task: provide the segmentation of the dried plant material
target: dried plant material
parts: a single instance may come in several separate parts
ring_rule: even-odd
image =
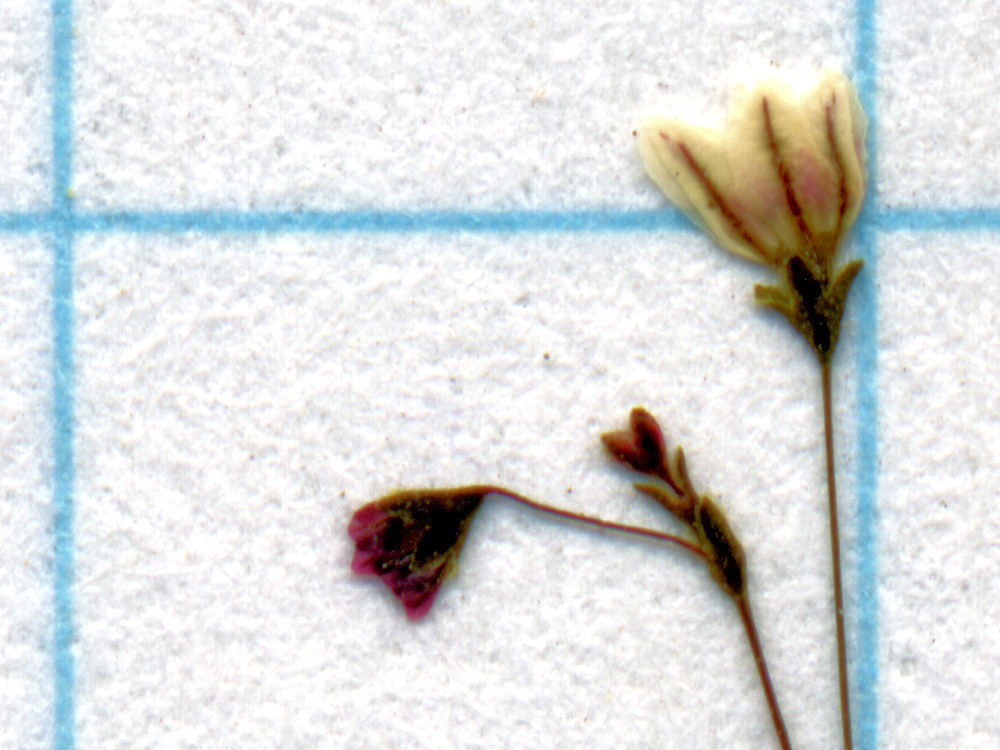
[[[766,663],[747,594],[746,562],[743,548],[722,510],[713,499],[696,491],[687,470],[684,451],[678,445],[670,459],[663,433],[655,418],[643,408],[637,407],[630,412],[629,429],[605,434],[601,439],[615,460],[658,481],[636,483],[633,487],[654,500],[690,530],[712,577],[732,600],[740,616],[752,651],[778,740],[783,750],[790,750],[791,745]]]
[[[776,271],[779,283],[755,287],[757,302],[778,312],[810,343],[821,366],[824,409],[842,716],[845,749],[851,745],[832,439],[830,368],[848,291],[863,264],[856,260],[836,268],[839,246],[859,214],[865,191],[865,118],[854,90],[843,75],[826,69],[807,90],[797,90],[772,77],[735,99],[728,124],[720,131],[668,118],[654,118],[643,124],[638,142],[647,171],[669,199],[727,250]],[[744,549],[720,506],[709,496],[695,490],[680,446],[671,451],[656,418],[640,407],[630,413],[628,428],[606,433],[601,440],[615,460],[644,478],[633,487],[658,503],[687,528],[684,536],[608,521],[540,503],[500,486],[476,485],[440,490],[405,490],[384,497],[357,510],[348,529],[356,547],[352,568],[359,573],[379,576],[402,603],[411,620],[426,615],[443,581],[453,570],[473,516],[488,496],[503,498],[573,523],[668,543],[696,555],[737,608],[753,653],[779,743],[784,750],[791,747],[750,609]]]
[[[353,516],[348,530],[357,545],[351,568],[357,573],[377,575],[401,601],[408,617],[413,620],[420,619],[428,612],[441,585],[453,571],[473,516],[482,503],[485,493],[474,490],[406,490],[383,497],[358,509]]]
[[[691,530],[712,576],[729,596],[738,597],[745,595],[746,582],[744,553],[723,512],[711,498],[696,492],[687,471],[684,453],[679,446],[675,449],[673,459],[669,459],[664,436],[655,418],[643,408],[637,407],[630,412],[630,429],[608,433],[602,436],[602,442],[615,459],[637,472],[656,478],[658,483],[635,483],[635,488],[653,499]]]
[[[699,546],[668,533],[614,522],[541,503],[506,488],[485,484],[443,489],[414,489],[395,492],[363,506],[354,513],[347,531],[356,544],[351,570],[361,575],[377,575],[401,602],[408,617],[415,621],[427,614],[441,585],[453,573],[473,516],[487,496],[502,498],[567,521],[607,531],[628,534],[678,546],[700,557],[705,557]]]
[[[784,279],[780,286],[758,286],[757,301],[782,313],[811,344],[820,361],[829,361],[837,340],[845,297],[862,263],[856,260],[835,272],[834,262],[840,243],[858,215],[865,193],[865,148],[866,120],[854,89],[841,73],[824,69],[812,87],[799,93],[777,78],[765,80],[734,101],[728,123],[721,131],[670,118],[654,117],[644,122],[639,133],[639,148],[646,170],[670,201],[730,252],[775,269]]]
[[[781,747],[790,750],[788,738],[768,672],[747,595],[744,551],[721,509],[712,499],[696,492],[688,475],[682,449],[676,448],[671,460],[662,430],[654,417],[646,409],[634,408],[630,415],[629,429],[606,433],[601,440],[618,462],[658,481],[635,484],[636,489],[650,496],[691,529],[694,541],[651,529],[617,523],[544,504],[507,489],[488,484],[436,490],[427,489],[405,490],[387,495],[356,510],[347,530],[356,544],[352,568],[358,574],[377,575],[401,601],[408,617],[416,621],[428,612],[443,581],[452,572],[474,514],[489,495],[508,500],[572,523],[666,543],[686,550],[705,562],[710,573],[736,605],[752,650]]]
[[[852,746],[833,444],[831,366],[848,293],[863,263],[857,259],[835,269],[836,256],[841,242],[859,214],[865,191],[865,141],[867,122],[854,89],[841,73],[824,69],[810,88],[797,93],[778,79],[764,80],[734,102],[727,127],[719,131],[668,118],[652,118],[642,125],[638,144],[647,171],[668,198],[728,251],[774,269],[781,279],[777,285],[756,285],[755,296],[757,302],[780,313],[808,341],[821,367],[830,527],[842,729],[845,750]]]
[[[717,131],[673,118],[653,117],[643,123],[639,136],[639,148],[647,171],[671,201],[709,232],[721,246],[753,261],[780,269],[791,255],[807,256],[820,266],[830,263],[840,238],[856,218],[863,198],[866,120],[853,88],[841,74],[825,69],[814,86],[800,95],[778,79],[765,80],[734,102],[727,127]]]
[[[630,412],[629,429],[606,433],[600,438],[608,451],[620,462],[634,470],[643,473],[657,473],[667,464],[665,439],[658,423],[650,413],[641,407],[636,407]]]

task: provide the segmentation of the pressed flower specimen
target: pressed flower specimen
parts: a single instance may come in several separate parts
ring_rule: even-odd
[[[756,301],[782,314],[810,345],[819,361],[824,414],[826,460],[843,739],[845,748],[852,748],[833,447],[831,365],[848,291],[863,263],[856,259],[837,269],[834,264],[840,243],[858,215],[864,197],[866,120],[854,89],[842,74],[825,69],[808,89],[797,92],[779,80],[765,80],[735,101],[727,126],[718,131],[670,118],[653,118],[642,124],[638,144],[647,171],[667,197],[727,250],[773,269],[780,277],[777,285],[758,285],[755,290]]]
[[[354,513],[349,526],[349,534],[355,540],[356,550],[351,568],[358,574],[377,574],[400,600],[409,619],[418,619],[429,611],[440,586],[453,570],[473,516],[486,494],[473,488],[440,491],[420,490],[401,491],[364,506]]]
[[[865,119],[853,89],[843,76],[827,69],[806,89],[795,90],[779,80],[763,81],[736,100],[728,126],[719,131],[660,117],[644,123],[638,143],[648,172],[671,200],[725,249],[775,271],[776,283],[755,287],[757,302],[780,313],[806,340],[817,358],[821,372],[843,737],[845,748],[852,748],[848,690],[833,445],[831,367],[847,295],[862,265],[857,259],[837,267],[838,248],[859,213],[865,190]],[[701,559],[720,588],[734,603],[744,625],[780,745],[787,750],[790,744],[762,653],[747,594],[746,563],[742,546],[716,501],[693,488],[682,450],[669,451],[657,421],[642,408],[631,413],[628,429],[604,434],[603,441],[611,456],[643,478],[633,487],[656,502],[686,528],[685,537],[587,516],[539,503],[513,491],[490,485],[473,485],[441,490],[400,490],[357,510],[348,528],[356,549],[352,566],[356,573],[378,575],[400,601],[411,620],[426,615],[443,581],[453,570],[474,514],[488,498],[506,499],[581,525],[658,540],[682,548]]]
[[[643,408],[634,408],[630,416],[630,429],[606,434],[602,439],[609,452],[621,463],[658,481],[637,483],[634,488],[650,497],[691,530],[712,576],[737,607],[750,644],[778,739],[782,748],[791,748],[790,743],[766,665],[747,595],[745,562],[743,549],[720,508],[710,497],[696,492],[687,471],[683,450],[678,446],[670,459],[662,432],[656,420]]]
[[[744,551],[721,509],[710,497],[696,493],[688,473],[683,451],[678,446],[670,457],[662,431],[653,416],[643,409],[637,408],[631,412],[629,429],[605,434],[602,439],[610,454],[621,464],[648,478],[634,485],[638,491],[650,497],[690,530],[691,540],[647,528],[616,523],[543,504],[505,488],[489,485],[473,485],[455,488],[404,490],[390,494],[357,509],[347,529],[356,546],[352,567],[356,573],[377,575],[401,602],[408,617],[416,620],[427,614],[440,587],[453,570],[474,514],[488,497],[506,499],[574,523],[665,542],[684,549],[703,560],[711,576],[736,605],[749,642],[780,745],[785,750],[791,747],[762,651],[747,594]]]

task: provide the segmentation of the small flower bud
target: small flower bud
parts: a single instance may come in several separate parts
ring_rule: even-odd
[[[666,465],[666,444],[662,431],[654,417],[642,407],[635,407],[630,414],[630,429],[607,433],[602,436],[602,441],[609,452],[620,462],[641,473],[656,474]]]

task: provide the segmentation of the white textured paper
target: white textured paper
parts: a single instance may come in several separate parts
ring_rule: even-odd
[[[51,742],[52,669],[51,648],[52,623],[50,509],[52,493],[49,427],[51,345],[47,294],[52,265],[45,244],[35,238],[0,236],[0,336],[4,343],[0,357],[0,458],[3,462],[0,483],[0,645],[0,747],[47,747]]]
[[[476,517],[458,569],[424,622],[411,624],[381,582],[352,575],[347,522],[357,506],[399,487],[494,482],[567,508],[629,523],[673,528],[603,455],[599,434],[623,426],[632,405],[645,404],[685,449],[695,482],[718,498],[747,549],[752,604],[795,747],[834,748],[840,739],[817,367],[788,326],[752,306],[752,286],[767,274],[726,255],[693,231],[263,233],[84,232],[75,237],[75,737],[78,748],[777,748],[752,659],[734,609],[699,564],[679,552],[570,527],[514,506],[489,502]],[[689,3],[507,3],[174,2],[159,8],[112,2],[75,3],[73,187],[79,211],[657,208],[664,202],[642,172],[630,132],[648,107],[681,103],[721,119],[731,83],[755,66],[850,66],[855,46],[853,4]],[[880,233],[877,247],[878,331],[858,331],[851,309],[836,363],[836,427],[851,632],[856,629],[856,354],[859,337],[878,336],[878,747],[992,749],[1000,742],[1000,608],[996,600],[1000,434],[996,425],[997,233]],[[46,237],[0,235],[5,432],[0,593],[5,613],[0,630],[0,746],[51,746],[51,271]],[[1000,206],[992,6],[984,0],[954,14],[946,4],[880,4],[878,207]],[[3,32],[21,41],[0,79],[9,142],[0,211],[18,211],[45,201],[47,105],[36,48],[46,26],[25,20]]]

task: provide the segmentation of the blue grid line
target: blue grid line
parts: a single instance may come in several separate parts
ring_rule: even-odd
[[[72,212],[65,214],[56,211],[0,213],[0,233],[45,233],[66,229],[76,233],[133,233],[137,234],[194,232],[201,233],[343,233],[352,232],[375,233],[448,233],[617,232],[696,231],[689,220],[679,212],[660,209],[640,210],[607,208],[584,210],[487,210],[473,211],[447,210],[241,211],[217,210],[165,211]]]
[[[878,730],[878,614],[877,561],[878,421],[878,291],[876,282],[878,271],[877,203],[878,167],[877,132],[877,55],[876,0],[856,0],[855,10],[856,28],[855,62],[860,103],[869,118],[866,145],[871,190],[867,193],[857,234],[859,249],[866,266],[858,281],[856,312],[859,330],[856,355],[857,379],[858,441],[856,474],[857,542],[856,594],[858,602],[854,691],[852,703],[853,733],[858,750],[877,750]]]
[[[45,233],[51,231],[53,224],[53,212],[41,212],[37,213],[25,212],[0,212],[0,232],[20,234],[25,233]]]
[[[680,231],[695,232],[694,227],[681,213],[671,209],[511,210],[490,210],[470,211],[450,210],[239,211],[217,210],[81,212],[64,208],[53,211],[0,213],[0,233],[21,234],[67,231],[73,233],[128,233],[139,234],[195,232],[209,234],[347,233],[351,232],[399,234],[447,232],[517,233],[574,232],[612,233]],[[1000,208],[923,209],[919,208],[876,209],[868,203],[859,223],[869,226],[882,233],[1000,231]]]
[[[911,208],[903,209],[884,210],[880,212],[873,212],[872,223],[879,229],[886,232],[907,231],[915,232],[1000,230],[1000,209],[991,208],[943,209],[932,209]]]
[[[300,232],[368,232],[381,233],[446,232],[610,232],[671,230],[690,230],[691,225],[681,213],[658,210],[634,210],[596,209],[592,210],[416,211],[363,211],[244,212],[212,211],[82,214],[78,215],[78,230],[85,232],[125,231],[130,232]]]
[[[58,750],[72,750],[75,744],[75,666],[72,648],[74,639],[73,607],[74,549],[73,516],[74,457],[73,260],[73,207],[70,192],[72,173],[72,63],[73,8],[71,0],[52,0],[51,50],[53,70],[52,91],[52,125],[53,205],[51,225],[53,236],[52,322],[53,328],[53,509],[54,575],[53,586],[54,608],[53,657],[54,675],[54,747]]]
[[[878,487],[878,365],[878,317],[877,272],[878,245],[876,233],[870,224],[859,228],[858,241],[861,256],[865,261],[865,271],[857,278],[855,311],[859,333],[856,354],[857,380],[857,464],[856,469],[857,549],[856,592],[858,607],[856,630],[856,657],[852,705],[856,746],[861,750],[876,750],[878,734],[878,561],[877,557],[878,521],[877,503]]]

